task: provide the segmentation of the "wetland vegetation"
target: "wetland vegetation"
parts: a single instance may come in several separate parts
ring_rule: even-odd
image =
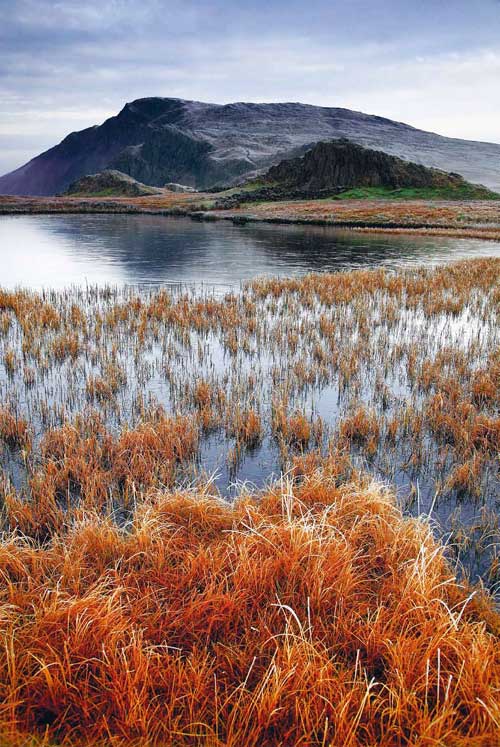
[[[500,732],[500,621],[494,605],[500,582],[498,509],[500,425],[500,259],[468,260],[430,269],[367,270],[256,279],[231,292],[187,288],[82,287],[64,291],[0,290],[0,497],[2,508],[0,631],[4,653],[0,666],[0,731],[11,744],[25,744],[27,734],[44,744],[375,745],[494,744]]]

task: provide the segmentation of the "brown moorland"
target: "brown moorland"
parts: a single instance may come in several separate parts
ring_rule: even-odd
[[[274,222],[305,222],[334,225],[351,228],[355,230],[428,233],[439,235],[462,236],[500,240],[500,201],[490,200],[475,200],[471,201],[364,199],[334,200],[323,200],[302,200],[267,202],[246,205],[230,210],[216,211],[222,215]]]

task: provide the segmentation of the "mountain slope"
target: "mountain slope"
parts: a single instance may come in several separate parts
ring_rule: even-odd
[[[296,103],[261,104],[243,103],[220,105],[167,98],[146,98],[127,104],[118,115],[99,125],[68,135],[62,142],[11,173],[0,178],[0,193],[48,195],[64,191],[70,183],[84,175],[108,169],[117,169],[144,183],[159,186],[167,182],[178,182],[202,189],[218,184],[232,184],[245,177],[256,174],[285,159],[300,155],[315,142],[344,137],[365,146],[378,149],[424,165],[458,173],[473,182],[479,182],[500,191],[500,145],[446,138],[386,119],[345,109],[318,107]]]

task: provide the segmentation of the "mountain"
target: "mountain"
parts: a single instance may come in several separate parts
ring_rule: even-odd
[[[467,179],[500,190],[500,145],[447,138],[387,119],[340,108],[319,107],[297,103],[258,104],[254,103],[210,104],[170,98],[144,98],[126,104],[120,113],[101,124],[69,135],[59,144],[12,172],[0,178],[0,193],[46,195],[63,192],[77,178],[107,169],[117,169],[146,184],[159,186],[171,181],[202,189],[241,182],[244,177],[256,175],[283,160],[298,156],[318,141],[347,138],[360,144],[428,166],[458,173]]]
[[[65,194],[69,196],[104,196],[108,195],[113,196],[144,196],[162,193],[159,189],[146,185],[119,171],[110,169],[94,174],[84,176],[72,183],[68,188]]]
[[[259,179],[266,184],[274,185],[291,190],[315,193],[332,188],[373,187],[386,187],[394,190],[404,188],[426,188],[442,190],[459,191],[468,190],[486,195],[488,191],[484,187],[470,184],[458,174],[431,168],[390,155],[382,151],[364,147],[347,139],[338,139],[331,141],[317,143],[301,157],[283,161],[272,167]]]

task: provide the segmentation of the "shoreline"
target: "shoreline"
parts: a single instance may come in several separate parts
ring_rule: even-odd
[[[498,209],[498,220],[460,225],[461,215],[455,220],[438,221],[432,217],[441,209],[445,212],[451,208],[466,207],[473,213],[475,205],[483,209],[485,203],[454,203],[437,200],[431,204],[420,201],[396,201],[356,200],[341,203],[334,201],[308,201],[265,203],[253,206],[250,212],[243,207],[221,211],[202,205],[200,201],[213,199],[213,195],[198,194],[174,195],[140,198],[83,198],[43,197],[39,198],[0,196],[0,215],[83,215],[87,214],[158,215],[166,217],[183,217],[202,222],[215,222],[224,221],[242,226],[248,223],[263,223],[281,225],[317,226],[358,232],[473,239],[500,242],[500,203],[493,203],[493,209]],[[380,208],[388,208],[392,215],[379,215],[370,219],[358,217],[359,212],[372,212]],[[398,211],[412,209],[421,220],[408,219],[408,213],[403,214],[405,219],[397,220]],[[337,218],[325,214],[325,210],[334,213],[343,215]],[[430,218],[425,220],[425,210]]]

